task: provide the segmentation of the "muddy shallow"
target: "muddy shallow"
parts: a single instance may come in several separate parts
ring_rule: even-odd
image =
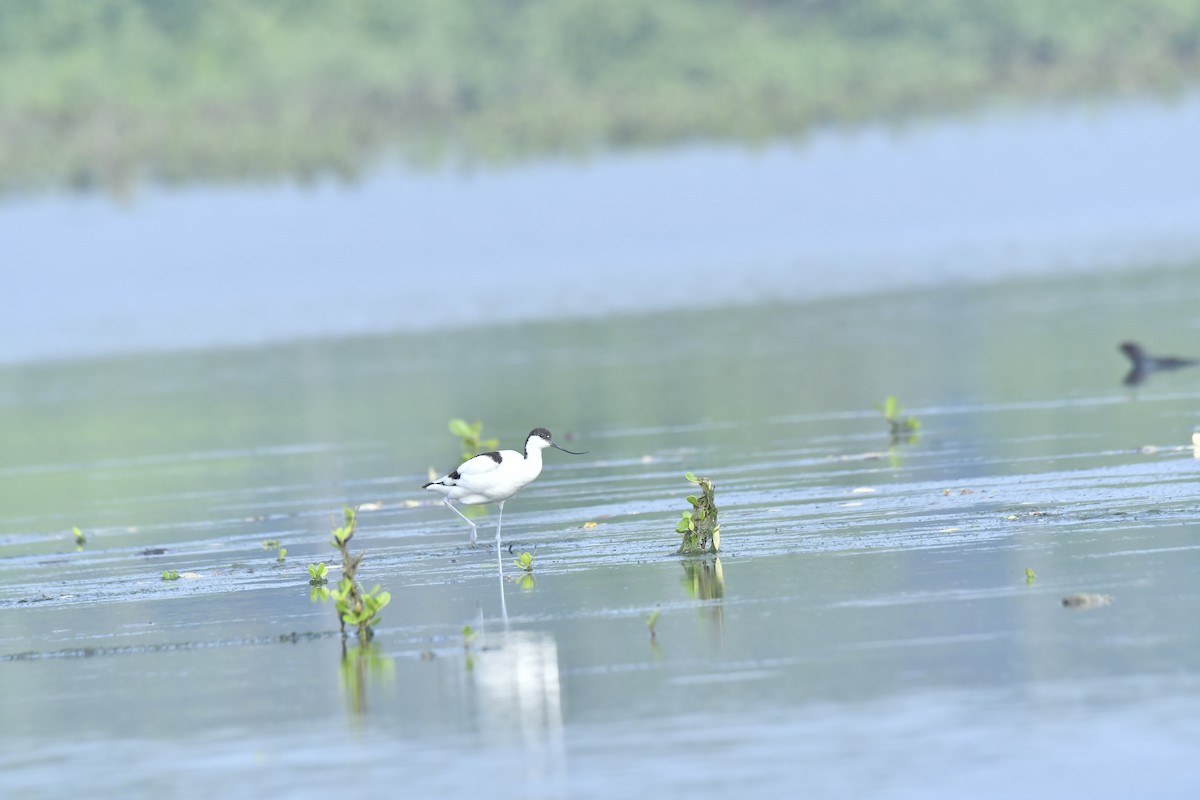
[[[1134,390],[1123,385],[1122,339],[1180,352],[1196,340],[1200,271],[1187,266],[779,305],[508,326],[456,334],[457,357],[443,357],[441,335],[406,335],[6,368],[0,374],[0,414],[8,439],[0,460],[1,786],[35,796],[151,793],[304,796],[400,786],[416,796],[610,797],[617,793],[779,794],[803,786],[825,795],[901,796],[1122,795],[1191,796],[1197,790],[1192,751],[1200,700],[1200,635],[1189,621],[1200,597],[1200,484],[1190,436],[1200,423],[1200,369],[1155,375]],[[514,553],[466,547],[467,527],[418,489],[429,468],[452,467],[458,448],[444,427],[449,416],[480,417],[510,447],[537,424],[586,457],[550,452],[543,477],[505,508],[505,535]],[[343,655],[332,608],[310,601],[306,563],[330,559],[329,523],[343,503],[366,504],[356,544],[368,552],[361,577],[392,592],[371,658]],[[674,557],[689,470],[714,478],[723,527],[720,561]],[[923,423],[918,440],[893,443],[873,406],[891,392]],[[532,587],[522,588],[511,560],[524,549],[535,554]],[[1110,595],[1107,605],[1063,607],[1073,593]],[[78,551],[69,529],[77,524],[88,538]],[[661,608],[652,642],[645,619]],[[267,539],[288,547],[281,564]],[[464,625],[480,633],[464,646]]]

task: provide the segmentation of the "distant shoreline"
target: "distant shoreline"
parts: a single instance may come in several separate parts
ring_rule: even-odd
[[[930,6],[919,15],[899,14],[886,2],[778,4],[755,2],[699,4],[675,0],[615,6],[596,0],[547,0],[486,4],[436,2],[315,4],[302,10],[282,0],[246,4],[223,0],[202,4],[111,1],[82,4],[18,4],[6,10],[0,48],[0,193],[81,187],[116,191],[138,183],[220,182],[358,175],[385,158],[428,167],[451,161],[506,163],[530,158],[701,142],[762,142],[806,137],[817,127],[941,114],[990,105],[1183,93],[1200,83],[1200,9],[1158,0],[1119,3],[990,1]]]

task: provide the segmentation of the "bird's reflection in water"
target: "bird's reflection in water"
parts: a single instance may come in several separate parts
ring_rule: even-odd
[[[490,638],[466,673],[477,721],[484,736],[497,750],[514,748],[520,752],[512,761],[514,772],[507,778],[537,796],[551,796],[555,787],[563,787],[566,775],[560,678],[556,641],[551,634],[540,631],[506,630],[497,636]]]

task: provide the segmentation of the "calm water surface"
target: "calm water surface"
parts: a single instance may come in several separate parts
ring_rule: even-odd
[[[1194,169],[1200,105],[1194,96],[1171,106],[1145,104],[817,136],[803,147],[771,146],[757,153],[705,148],[444,177],[384,171],[359,187],[147,190],[124,206],[97,198],[21,198],[0,205],[5,305],[0,340],[0,796],[326,797],[344,792],[470,797],[756,796],[961,797],[1194,797],[1200,788],[1193,747],[1200,734],[1200,485],[1192,435],[1200,425],[1200,368],[1160,374],[1127,388],[1117,342],[1134,338],[1159,354],[1200,356],[1200,183]],[[466,547],[467,528],[418,487],[459,458],[445,421],[477,417],[510,448],[541,424],[581,457],[549,451],[544,475],[506,509],[506,550]],[[332,608],[311,601],[306,564],[331,559],[330,524],[345,503],[361,505],[362,581],[393,593],[372,651],[343,650]],[[721,558],[685,560],[673,555],[690,470],[715,480],[722,525]],[[922,422],[919,438],[893,443],[874,406],[891,393]],[[1078,591],[1111,596],[1106,606],[1067,610],[1060,599]],[[511,562],[524,549],[535,555],[531,582]]]
[[[1200,729],[1200,633],[1192,621],[1200,599],[1200,491],[1191,435],[1200,423],[1200,369],[1158,374],[1130,390],[1116,342],[1134,337],[1157,349],[1196,354],[1200,268],[1180,266],[788,303],[361,338],[265,347],[11,366],[0,371],[0,675],[0,786],[11,796],[326,796],[337,791],[397,791],[415,796],[602,797],[664,793],[894,797],[1194,796],[1200,785],[1193,749]],[[449,416],[479,417],[510,447],[538,424],[585,457],[549,451],[544,475],[506,509],[506,544],[536,554],[532,585],[523,588],[509,552],[466,548],[466,526],[419,490],[429,468],[448,469],[458,452],[444,425]],[[370,503],[355,542],[367,552],[362,579],[392,592],[372,657],[344,656],[331,607],[310,602],[305,563],[329,558],[329,521],[343,503]],[[688,470],[713,477],[721,510],[723,555],[717,560],[674,557]],[[892,392],[923,424],[917,441],[892,443],[873,405]],[[1104,607],[1071,611],[1059,601],[1074,591],[1112,595]],[[88,544],[76,551],[70,526],[84,527]],[[644,620],[661,608],[653,642]],[[164,568],[195,576],[164,583]],[[288,547],[282,564],[264,539]],[[465,648],[463,626],[481,632]]]

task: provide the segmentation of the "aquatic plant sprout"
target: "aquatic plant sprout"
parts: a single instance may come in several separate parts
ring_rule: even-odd
[[[683,534],[683,539],[677,552],[681,554],[693,554],[718,551],[720,542],[720,526],[717,518],[718,510],[715,503],[713,482],[708,478],[698,478],[690,471],[684,474],[686,479],[696,484],[701,490],[701,495],[689,495],[686,500],[692,505],[692,509],[685,510],[675,528],[676,532]]]

